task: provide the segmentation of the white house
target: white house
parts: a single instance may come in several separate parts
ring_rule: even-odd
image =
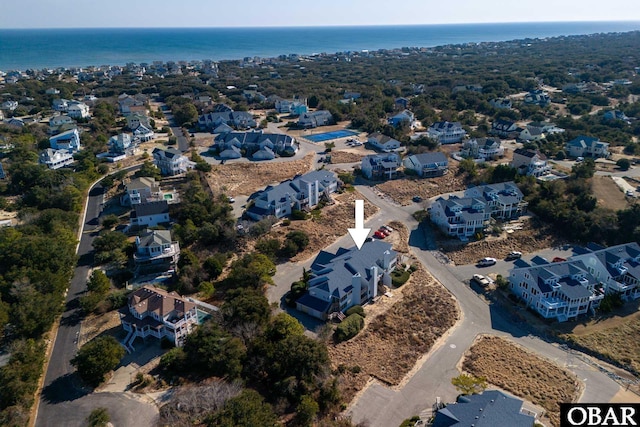
[[[514,138],[519,135],[521,130],[516,123],[508,120],[499,119],[492,122],[491,130],[490,128],[489,133],[495,135],[506,138]]]
[[[169,208],[167,201],[161,200],[163,201],[158,201],[136,204],[132,205],[132,211],[130,217],[130,222],[132,227],[153,227],[162,224],[170,223]]]
[[[464,142],[462,147],[461,154],[464,158],[469,158],[485,160],[494,160],[500,157],[504,156],[504,148],[500,139],[498,138],[474,138]]]
[[[423,153],[415,155],[411,155],[404,159],[403,163],[406,169],[413,170],[418,176],[425,177],[435,177],[444,175],[448,169],[448,165],[449,165],[447,156],[441,152],[432,152],[430,153]]]
[[[488,207],[492,217],[505,220],[517,218],[525,212],[528,205],[524,200],[524,195],[513,181],[483,185],[481,185],[469,188],[464,192],[464,196],[484,200]]]
[[[251,113],[242,111],[214,111],[200,116],[198,120],[198,125],[202,128],[214,129],[224,124],[240,129],[254,128],[258,125]]]
[[[65,150],[56,150],[49,148],[42,151],[39,156],[39,163],[46,165],[50,169],[58,169],[69,165],[73,163],[74,159],[72,154]]]
[[[189,160],[178,150],[171,148],[164,150],[159,148],[155,148],[152,153],[153,154],[154,162],[160,170],[162,175],[167,175],[171,176],[185,173],[189,170],[195,168],[195,163]]]
[[[141,123],[138,127],[133,130],[133,134],[134,138],[135,139],[141,142],[146,142],[151,140],[155,138],[155,134],[152,129],[149,128],[142,124]]]
[[[451,122],[446,121],[442,122],[436,122],[429,127],[427,131],[427,136],[438,141],[439,143],[444,144],[459,143],[466,135],[466,131],[462,127],[461,122]]]
[[[524,104],[538,105],[544,107],[550,104],[551,100],[547,92],[542,90],[533,90],[526,94],[524,98]]]
[[[50,118],[49,123],[49,134],[55,134],[60,130],[62,126],[69,125],[75,125],[75,121],[67,115],[57,115]]]
[[[132,145],[132,140],[131,135],[126,133],[122,133],[111,137],[108,142],[109,151],[113,153],[119,153],[124,154]]]
[[[126,116],[127,127],[132,131],[136,129],[141,125],[151,129],[150,120],[146,115],[138,113],[133,113]]]
[[[445,233],[451,236],[456,237],[463,241],[481,231],[487,226],[492,213],[483,199],[465,197],[451,196],[446,199],[441,196],[433,202],[429,208],[430,216],[430,220]]]
[[[416,122],[415,118],[414,113],[406,109],[401,112],[393,116],[388,119],[388,124],[392,126],[397,127],[403,124],[405,124],[412,129],[416,126]]]
[[[158,339],[166,338],[177,347],[183,346],[187,335],[197,327],[199,320],[197,305],[193,301],[180,297],[176,292],[169,292],[151,285],[146,285],[129,294],[127,306],[121,309],[119,313],[122,327],[128,333],[123,342],[123,344],[129,353],[134,352],[133,342],[138,338],[154,337]]]
[[[240,158],[242,155],[241,151],[244,150],[246,156],[258,160],[269,160],[275,158],[275,154],[281,155],[286,157],[295,155],[298,150],[298,146],[294,137],[283,134],[256,132],[226,132],[219,135],[215,138],[213,147],[214,151],[218,152],[222,159],[231,159]]]
[[[67,114],[71,117],[77,119],[85,119],[90,117],[89,106],[83,103],[79,102],[70,103],[67,109]]]
[[[362,159],[361,168],[363,175],[370,179],[381,179],[383,180],[396,178],[397,174],[397,170],[401,163],[399,155],[395,153],[386,153],[382,154],[368,155]]]
[[[72,154],[78,152],[81,148],[80,141],[80,137],[77,129],[72,129],[50,137],[49,137],[50,147],[56,150],[65,150]]]
[[[122,204],[136,205],[139,204],[162,200],[162,193],[159,184],[151,177],[138,177],[140,178],[135,178],[125,185],[126,196],[121,200]]]
[[[0,110],[4,110],[13,111],[18,107],[19,103],[17,101],[7,100],[9,101],[5,101],[0,104]]]
[[[335,313],[342,313],[355,305],[363,305],[377,297],[379,284],[390,286],[391,282],[390,273],[394,270],[397,262],[397,253],[391,249],[391,244],[375,240],[363,244],[360,250],[355,247],[347,249],[341,248],[334,254],[322,250],[318,255],[310,267],[312,277],[309,281],[309,291],[297,300],[296,306],[298,310],[320,319],[325,320]]]
[[[551,169],[551,165],[548,165],[546,156],[538,151],[528,150],[520,148],[515,150],[514,149],[513,158],[510,165],[517,170],[519,174],[538,177],[548,174]]]
[[[509,289],[544,318],[553,319],[563,322],[583,314],[593,313],[607,293],[618,293],[625,299],[636,299],[640,297],[638,282],[640,278],[640,248],[636,242],[606,248],[592,244],[584,248],[579,248],[576,255],[563,262],[550,263],[539,257],[532,259],[531,264],[519,260],[509,274]]]
[[[584,157],[603,158],[607,158],[611,155],[608,150],[609,143],[601,142],[597,137],[579,136],[566,144],[566,149],[569,157]]]
[[[400,148],[401,143],[395,139],[377,132],[368,135],[367,140],[369,144],[378,149],[382,151],[387,152]]]
[[[327,170],[317,170],[283,182],[275,186],[270,186],[250,198],[255,202],[246,211],[247,215],[256,220],[272,215],[278,218],[284,217],[291,214],[292,210],[312,209],[324,198],[329,198],[331,193],[337,191],[338,185],[338,180],[335,173]]]

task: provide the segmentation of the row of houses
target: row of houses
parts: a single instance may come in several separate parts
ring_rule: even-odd
[[[276,155],[293,156],[298,150],[298,145],[293,137],[283,134],[275,134],[251,131],[253,132],[226,132],[219,135],[215,138],[212,149],[223,159],[238,159],[244,155],[255,160],[269,160],[274,159]]]
[[[509,288],[513,293],[544,318],[557,320],[562,322],[573,319],[582,314],[593,313],[607,294],[619,294],[624,301],[640,298],[640,246],[635,242],[606,248],[592,243],[583,248],[575,248],[575,255],[562,262],[551,262],[536,256],[528,263],[522,260],[517,260],[509,275]]]
[[[514,182],[506,182],[502,183],[478,186],[467,189],[461,196],[455,195],[437,198],[428,209],[431,221],[446,234],[458,238],[463,241],[476,234],[483,231],[489,224],[491,218],[506,220],[517,218],[525,212],[528,204],[523,200],[524,196]]]

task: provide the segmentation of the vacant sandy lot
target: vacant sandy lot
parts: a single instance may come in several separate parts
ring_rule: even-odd
[[[356,153],[349,151],[344,151],[340,150],[336,151],[335,150],[330,153],[331,159],[331,163],[334,164],[348,163],[361,162],[365,154],[363,153]]]
[[[451,162],[448,173],[441,177],[431,178],[407,178],[388,181],[374,186],[388,196],[395,202],[403,206],[411,204],[413,196],[419,196],[426,199],[445,193],[463,190],[466,188],[465,179],[466,175],[457,175],[457,162]]]
[[[283,239],[286,234],[294,230],[301,230],[306,232],[309,237],[309,244],[305,250],[291,259],[294,262],[306,260],[328,246],[347,233],[347,229],[354,226],[354,219],[355,199],[365,200],[364,207],[365,219],[378,212],[378,208],[370,203],[363,195],[356,191],[342,193],[333,197],[335,204],[324,207],[321,211],[319,216],[303,221],[291,221],[290,225],[276,228],[271,232],[271,237],[279,238]]]
[[[501,259],[506,257],[509,252],[514,251],[519,251],[525,254],[547,248],[561,245],[565,243],[545,227],[537,227],[533,226],[528,218],[522,218],[518,223],[522,225],[522,230],[516,230],[512,233],[503,232],[500,236],[490,236],[483,240],[464,244],[456,239],[449,239],[442,241],[438,241],[438,245],[442,248],[444,253],[457,265],[463,265],[475,263],[480,259],[484,257],[489,256]]]
[[[280,182],[292,178],[298,174],[303,174],[312,170],[314,154],[310,153],[300,160],[283,162],[261,163],[241,163],[222,165],[215,165],[211,172],[207,173],[207,179],[211,189],[215,192],[220,191],[224,188],[227,193],[235,195],[250,195],[259,190],[264,189],[267,185]]]
[[[598,206],[608,208],[614,210],[619,210],[626,209],[628,206],[625,196],[616,183],[608,176],[596,176],[598,175],[592,177],[592,188],[593,194],[597,199]]]
[[[341,387],[344,399],[348,402],[361,390],[372,377],[390,385],[398,385],[413,368],[418,360],[429,351],[439,337],[455,324],[459,316],[457,304],[448,291],[425,270],[421,266],[403,287],[397,290],[392,290],[393,297],[389,298],[382,296],[375,304],[364,308],[367,313],[374,311],[382,314],[367,316],[365,328],[358,336],[347,342],[329,346],[329,352],[334,366],[342,372]],[[385,305],[381,310],[379,305]]]
[[[488,383],[493,384],[513,394],[542,407],[547,411],[547,415],[553,425],[559,426],[559,402],[575,402],[579,395],[579,382],[575,376],[551,362],[541,358],[508,340],[493,336],[480,336],[466,354],[462,365],[464,371],[476,376],[486,377]]]

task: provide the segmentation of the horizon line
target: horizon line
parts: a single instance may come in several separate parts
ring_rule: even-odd
[[[156,26],[158,27],[146,26],[139,27],[133,26],[109,27],[24,27],[1,28],[0,31],[31,30],[87,30],[91,29],[98,30],[131,29],[141,30],[146,29],[254,29],[311,28],[347,28],[380,27],[408,27],[474,25],[516,24],[558,24],[565,23],[569,24],[582,23],[586,24],[595,23],[640,23],[640,19],[632,20],[620,19],[622,20],[560,20],[538,21],[510,21],[488,22],[457,22],[443,23],[403,24],[339,24],[317,25],[266,25],[244,26],[194,26],[190,27],[180,26]]]

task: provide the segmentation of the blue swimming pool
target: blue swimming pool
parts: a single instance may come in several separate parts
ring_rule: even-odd
[[[353,136],[359,134],[359,132],[348,130],[339,130],[335,131],[305,136],[303,138],[316,143],[336,139]]]

